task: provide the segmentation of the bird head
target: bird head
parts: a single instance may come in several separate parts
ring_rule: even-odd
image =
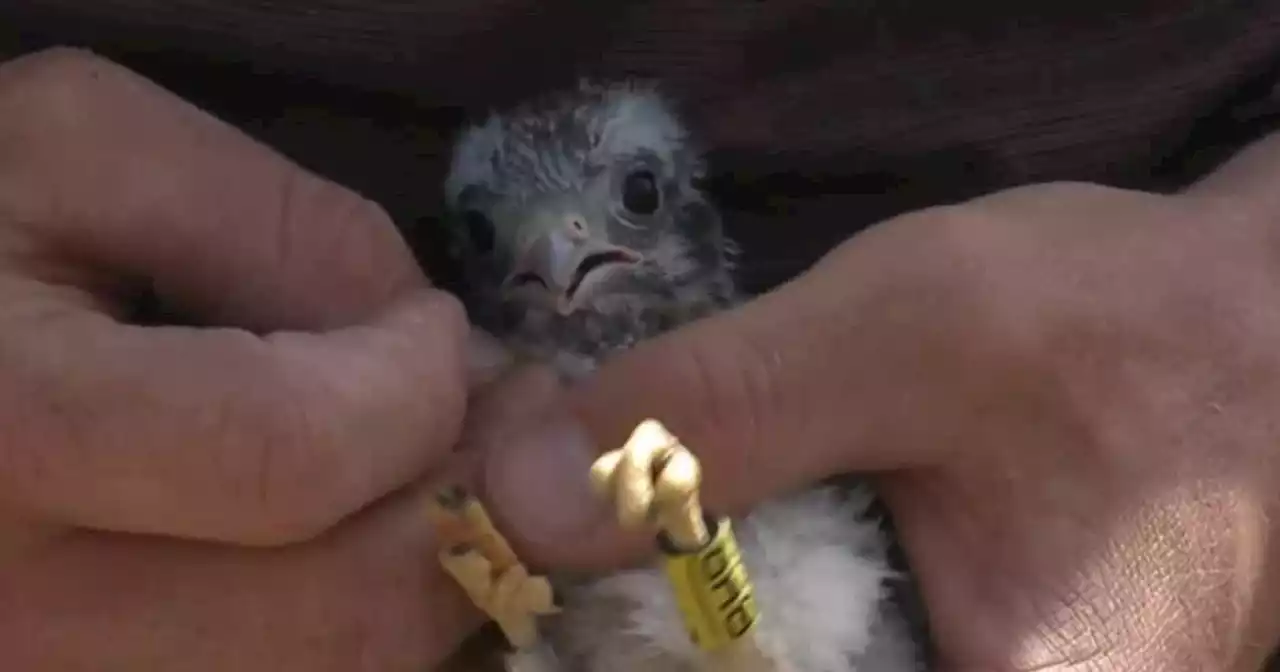
[[[465,130],[457,142],[445,187],[450,236],[462,270],[474,320],[494,322],[499,314],[506,330],[518,322],[545,324],[593,315],[618,314],[679,299],[682,289],[725,272],[727,248],[718,215],[696,185],[703,172],[702,159],[670,105],[653,87],[628,82],[608,85],[585,83],[571,90],[532,100]]]

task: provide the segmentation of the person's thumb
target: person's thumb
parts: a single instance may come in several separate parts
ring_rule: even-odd
[[[846,244],[801,278],[732,311],[699,322],[643,344],[609,361],[592,377],[549,404],[558,410],[534,428],[505,435],[504,442],[486,447],[486,491],[498,515],[530,556],[557,566],[613,565],[638,546],[620,541],[611,510],[589,487],[589,468],[597,456],[622,445],[638,424],[649,417],[660,421],[700,458],[704,475],[703,501],[717,513],[737,514],[756,503],[839,472],[896,468],[920,457],[903,445],[915,443],[898,428],[920,424],[913,416],[921,395],[929,392],[920,373],[936,336],[918,329],[935,303],[927,296],[931,283],[902,282],[906,273],[892,270],[859,242]],[[530,394],[552,397],[544,389]]]

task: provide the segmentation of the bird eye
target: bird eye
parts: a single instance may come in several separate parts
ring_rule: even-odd
[[[637,214],[644,215],[652,214],[658,209],[660,202],[660,196],[655,177],[652,172],[644,169],[630,173],[626,178],[623,185],[623,205],[627,210]]]
[[[463,215],[463,221],[473,246],[479,253],[488,253],[493,249],[495,242],[495,233],[493,225],[489,218],[477,210],[468,210]]]

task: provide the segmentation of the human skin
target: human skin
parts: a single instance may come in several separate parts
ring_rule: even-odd
[[[703,461],[707,506],[729,514],[834,473],[868,472],[887,501],[925,602],[943,670],[970,672],[1124,670],[1150,671],[1257,670],[1276,643],[1280,616],[1276,538],[1280,385],[1280,147],[1279,135],[1260,142],[1182,194],[1156,195],[1083,184],[1041,184],[901,216],[844,243],[800,278],[738,309],[642,345],[610,362],[592,379],[565,391],[547,374],[525,374],[526,395],[554,399],[537,423],[487,431],[499,440],[475,440],[496,516],[539,565],[590,570],[624,566],[649,551],[651,540],[618,532],[610,512],[581,477],[594,455],[619,445],[643,417],[661,418]]]
[[[82,670],[280,672],[420,671],[447,654],[476,621],[464,598],[438,569],[417,483],[457,444],[471,379],[485,376],[457,301],[432,289],[390,220],[376,204],[310,173],[126,70],[79,51],[59,49],[0,65],[0,645],[5,669],[39,672]],[[168,307],[210,327],[140,327],[123,322],[132,298],[149,286]]]

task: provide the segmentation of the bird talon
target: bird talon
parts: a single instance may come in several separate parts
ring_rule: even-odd
[[[492,563],[477,550],[452,548],[440,552],[439,561],[444,568],[458,583],[471,600],[487,612],[488,597],[493,591],[493,580]]]
[[[557,609],[551,596],[550,584],[543,578],[530,576],[522,566],[516,566],[497,576],[484,600],[485,609],[502,630],[509,641],[518,648],[530,646],[537,641],[537,616],[555,614]]]
[[[619,521],[625,527],[633,528],[648,523],[661,524],[695,503],[701,482],[701,473],[696,457],[657,421],[647,420],[640,424],[622,448],[603,454],[591,467],[591,482],[597,494],[612,501]]]
[[[441,544],[438,560],[476,606],[498,625],[510,643],[517,648],[524,648],[537,643],[537,616],[556,613],[554,593],[549,582],[544,577],[532,577],[497,530],[477,500],[464,490],[454,487],[441,490],[431,501],[429,513],[436,527]]]

